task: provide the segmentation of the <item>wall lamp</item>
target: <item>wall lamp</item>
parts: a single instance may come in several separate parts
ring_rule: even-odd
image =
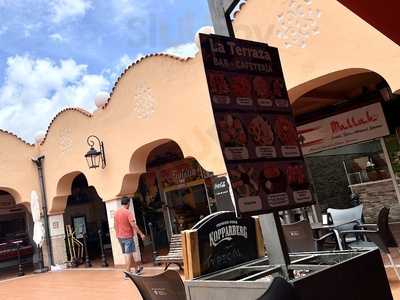
[[[85,157],[87,161],[88,165],[90,169],[94,169],[98,168],[101,163],[101,167],[104,169],[106,165],[106,160],[105,156],[104,145],[102,141],[96,136],[94,135],[90,135],[87,139],[87,143],[90,147],[89,151],[85,154]],[[96,144],[98,144],[98,151],[95,147]]]

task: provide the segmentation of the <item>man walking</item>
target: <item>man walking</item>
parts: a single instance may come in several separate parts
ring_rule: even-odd
[[[129,210],[130,199],[127,197],[123,197],[121,200],[121,207],[116,212],[114,218],[114,224],[116,232],[116,235],[122,248],[122,252],[125,256],[126,268],[127,272],[130,272],[132,267],[135,267],[135,273],[140,274],[143,270],[143,266],[135,262],[133,254],[136,250],[135,248],[134,237],[138,234],[144,240],[145,236],[138,227],[135,219],[133,215]]]

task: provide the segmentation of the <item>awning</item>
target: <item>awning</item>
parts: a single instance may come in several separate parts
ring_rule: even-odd
[[[399,45],[400,45],[400,26],[399,22],[400,4],[399,0],[370,1],[362,0],[337,0],[342,4],[352,11],[354,13],[374,27],[386,36]]]

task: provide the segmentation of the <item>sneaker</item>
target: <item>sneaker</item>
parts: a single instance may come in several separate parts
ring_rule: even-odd
[[[143,266],[140,266],[140,267],[136,269],[135,274],[138,275],[142,274],[143,272],[143,268],[144,270]]]

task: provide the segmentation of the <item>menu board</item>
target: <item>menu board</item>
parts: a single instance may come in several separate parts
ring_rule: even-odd
[[[278,50],[265,44],[214,35],[207,35],[201,34],[200,38],[204,63],[213,111],[222,150],[235,197],[236,205],[239,214],[248,214],[253,215],[309,205],[313,203],[312,195],[310,191],[304,161],[299,143],[298,136],[283,76]]]

